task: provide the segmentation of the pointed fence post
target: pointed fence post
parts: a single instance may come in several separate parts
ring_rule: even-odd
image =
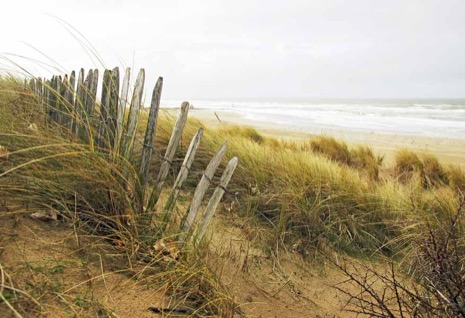
[[[68,80],[66,74],[63,78],[60,74],[58,84],[58,91],[59,95],[58,96],[59,118],[59,122],[61,126],[65,126],[65,125],[67,121],[68,115],[66,107],[66,88]]]
[[[51,80],[47,80],[45,84],[45,94],[44,92],[45,97],[46,111],[47,117],[46,121],[48,125],[51,122],[52,118],[52,113],[53,113],[51,104],[52,94],[51,92],[52,88],[52,82]]]
[[[65,76],[63,80],[63,87],[62,91],[63,91],[62,97],[63,113],[63,126],[69,130],[71,130],[72,123],[73,119],[73,111],[74,107],[73,102],[72,103],[73,97],[71,87],[71,78],[66,75]]]
[[[81,138],[86,142],[89,142],[92,134],[93,117],[94,109],[94,105],[92,102],[91,92],[91,88],[93,83],[94,73],[92,69],[88,72],[84,82],[82,89],[82,106],[83,114],[81,122],[83,123],[81,134]]]
[[[146,185],[149,172],[153,148],[153,142],[156,129],[161,96],[163,83],[163,78],[159,77],[157,81],[153,91],[150,110],[147,125],[144,141],[142,152],[141,161],[139,168],[139,171],[141,179],[141,183],[142,193],[144,193]]]
[[[191,229],[196,217],[204,196],[219,165],[226,151],[227,147],[227,142],[225,142],[220,148],[216,155],[212,158],[207,167],[200,181],[197,186],[192,200],[185,220],[182,226],[182,232],[180,235],[180,240],[184,241],[186,237],[190,233]]]
[[[226,191],[227,186],[232,176],[237,165],[238,161],[237,157],[233,157],[229,162],[221,177],[220,182],[209,201],[195,234],[194,238],[195,240],[195,244],[198,245],[202,239],[205,234],[208,227],[211,223],[214,214],[221,199]]]
[[[169,222],[170,222],[171,216],[181,188],[184,182],[187,178],[191,166],[195,157],[195,154],[199,146],[201,138],[203,134],[203,128],[200,128],[192,139],[183,162],[177,177],[174,184],[170,195],[164,208],[164,212],[159,226],[158,232],[162,234],[164,233]]]
[[[167,176],[173,160],[175,152],[181,138],[184,127],[187,120],[188,113],[189,109],[189,102],[182,102],[181,109],[174,127],[160,168],[158,175],[156,179],[154,188],[150,197],[148,205],[148,212],[151,213],[151,211],[157,202],[159,198],[164,182]]]
[[[97,92],[98,87],[99,75],[98,69],[94,69],[93,71],[92,78],[91,82],[90,82],[88,99],[87,101],[90,112],[89,113],[91,122],[95,128],[97,127],[96,116],[95,111],[96,113]]]
[[[119,152],[120,148],[122,144],[122,137],[124,118],[125,111],[128,101],[127,102],[129,87],[129,83],[130,79],[131,69],[127,68],[124,76],[121,90],[121,94],[119,99],[119,103],[118,107],[116,124],[117,126],[116,131],[116,135],[115,139],[116,139],[114,148],[115,152]]]
[[[106,122],[108,115],[110,104],[110,97],[111,75],[111,71],[107,69],[104,72],[102,84],[101,98],[99,110],[99,116],[97,132],[95,136],[95,144],[100,147],[105,147],[108,143],[108,132]]]
[[[110,85],[109,108],[106,121],[106,127],[108,138],[108,146],[110,149],[114,149],[115,140],[116,134],[117,122],[116,124],[117,118],[118,107],[119,95],[119,80],[120,82],[119,68],[115,67],[111,72],[110,77]]]
[[[74,134],[74,124],[77,119],[77,111],[74,104],[76,87],[75,88],[76,80],[75,71],[73,70],[70,75],[68,85],[69,83],[68,91],[67,102],[69,109],[69,115],[70,113],[68,128],[72,134],[73,132]]]
[[[138,75],[135,86],[134,91],[131,102],[130,110],[126,134],[124,137],[124,142],[122,150],[122,153],[125,158],[130,159],[132,155],[134,144],[135,135],[139,117],[140,112],[142,105],[142,98],[144,86],[145,78],[145,70],[141,69]]]
[[[37,93],[36,93],[40,107],[41,107],[43,111],[45,106],[44,99],[44,87],[42,78],[39,77],[37,80],[37,86],[36,84]]]
[[[52,100],[51,104],[52,108],[52,118],[55,123],[58,123],[59,118],[58,103],[58,94],[59,96],[58,87],[58,82],[59,80],[57,76],[53,76],[52,79],[52,88],[51,92]]]
[[[83,129],[84,115],[84,70],[82,67],[79,72],[78,77],[76,91],[76,95],[74,101],[74,107],[76,112],[76,116],[75,120],[73,124],[73,129],[74,133],[76,136],[80,136],[80,131]]]

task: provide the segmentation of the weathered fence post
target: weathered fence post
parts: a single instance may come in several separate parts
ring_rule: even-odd
[[[180,240],[184,241],[187,235],[189,235],[204,196],[219,165],[226,151],[227,147],[227,142],[225,142],[220,148],[219,150],[209,163],[200,181],[197,186],[186,217],[182,226],[182,232],[180,236]]]
[[[52,98],[51,95],[52,95],[51,91],[51,87],[52,83],[51,80],[47,80],[45,83],[44,92],[46,106],[45,104],[46,115],[47,113],[46,119],[46,123],[49,124],[52,119],[51,99]]]
[[[158,114],[159,110],[161,95],[163,83],[163,78],[159,77],[153,91],[150,110],[146,130],[142,152],[141,160],[139,168],[139,172],[141,179],[141,189],[144,195],[148,176],[153,148],[153,141],[157,125]]]
[[[80,136],[80,133],[83,128],[84,116],[84,70],[82,67],[79,72],[78,77],[76,91],[76,95],[74,101],[74,106],[76,114],[75,120],[73,124],[73,131],[76,136]]]
[[[181,109],[174,127],[164,156],[162,162],[158,175],[156,179],[154,188],[150,197],[148,206],[151,210],[154,207],[158,200],[165,180],[169,171],[170,166],[171,167],[175,152],[181,138],[184,127],[186,122],[189,109],[189,102],[182,102]]]
[[[102,148],[106,146],[106,142],[107,142],[109,138],[107,123],[106,122],[108,115],[110,104],[110,95],[111,75],[111,71],[107,69],[104,72],[102,84],[101,98],[99,110],[99,117],[97,129],[97,133],[95,136],[95,143],[97,146]]]
[[[119,103],[118,107],[116,125],[117,125],[116,132],[116,141],[114,147],[115,152],[117,152],[121,149],[122,143],[123,138],[122,137],[124,119],[125,109],[126,109],[128,93],[129,89],[129,85],[131,70],[130,68],[127,68],[124,76],[121,90],[121,94],[119,99]]]
[[[57,86],[58,80],[57,76],[53,76],[51,80],[50,91],[50,101],[51,117],[53,121],[58,122],[58,116],[57,101],[58,91]]]
[[[71,133],[74,133],[73,126],[74,128],[74,124],[77,119],[77,109],[76,109],[74,104],[76,88],[75,86],[76,82],[75,71],[73,70],[70,75],[69,77],[67,95],[67,102],[69,110],[70,118],[68,125],[68,129],[69,129]]]
[[[203,128],[200,128],[192,139],[181,167],[174,184],[171,192],[165,205],[163,215],[161,219],[158,231],[162,235],[165,231],[167,226],[170,221],[173,210],[181,188],[188,175],[191,166],[195,157],[195,154],[199,146],[201,138],[203,134]]]
[[[92,102],[91,89],[93,82],[94,74],[93,69],[89,70],[85,79],[84,84],[82,88],[82,108],[83,112],[82,121],[83,125],[82,128],[81,137],[84,141],[89,142],[92,134],[91,129],[93,122],[92,118],[93,120],[94,105]]]
[[[220,183],[216,189],[211,197],[200,222],[197,228],[196,233],[194,236],[195,244],[198,245],[204,236],[207,229],[211,222],[218,205],[223,196],[226,191],[226,188],[232,176],[237,165],[238,161],[237,157],[233,157],[229,162],[220,179]]]
[[[139,73],[137,78],[133,95],[131,103],[129,116],[125,139],[123,146],[122,151],[123,156],[128,159],[132,157],[132,153],[134,145],[134,140],[140,112],[142,105],[142,98],[144,86],[145,78],[145,70],[141,69]]]
[[[65,76],[63,80],[63,87],[62,91],[63,91],[62,97],[63,115],[63,121],[62,123],[64,127],[70,129],[72,125],[73,119],[73,109],[74,107],[72,101],[73,97],[71,87],[71,78],[66,75]]]
[[[109,109],[107,114],[106,125],[108,137],[108,145],[110,149],[114,149],[115,143],[117,124],[118,109],[119,95],[119,83],[120,79],[119,72],[119,68],[115,67],[111,72],[110,81],[110,88],[109,93],[110,91],[109,102]]]

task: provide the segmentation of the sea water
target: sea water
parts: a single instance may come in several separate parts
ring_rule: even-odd
[[[278,129],[301,131],[320,129],[326,129],[415,135],[448,138],[465,139],[465,99],[458,99],[398,100],[390,99],[388,100],[333,100],[281,101],[223,100],[195,100],[190,103],[196,109],[237,113],[245,118],[253,121],[273,124]],[[168,100],[162,103],[164,107],[179,107],[180,101]]]

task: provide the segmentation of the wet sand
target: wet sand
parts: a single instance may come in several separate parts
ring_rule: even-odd
[[[323,128],[314,128],[310,127],[298,130],[291,127],[287,127],[277,126],[270,122],[253,121],[233,112],[191,109],[189,113],[190,117],[199,119],[206,125],[210,127],[216,127],[231,124],[251,126],[264,135],[271,136],[281,139],[304,140],[316,135],[323,135],[333,137],[355,145],[359,144],[371,146],[378,154],[385,156],[385,162],[392,163],[394,159],[395,152],[403,147],[414,151],[431,153],[437,155],[444,164],[458,164],[465,168],[465,139],[440,138],[432,137],[406,135],[399,133],[384,133],[360,131],[352,131]]]

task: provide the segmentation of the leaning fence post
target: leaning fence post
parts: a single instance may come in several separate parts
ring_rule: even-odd
[[[186,237],[190,232],[200,206],[204,196],[219,165],[226,151],[227,147],[227,142],[225,142],[220,148],[216,155],[211,159],[200,181],[197,186],[192,200],[185,220],[182,226],[182,232],[180,236],[180,240],[184,241]]]
[[[164,208],[163,216],[162,216],[158,230],[161,234],[165,232],[167,226],[171,218],[172,213],[181,188],[188,175],[191,166],[195,157],[195,154],[199,146],[201,138],[203,134],[203,128],[200,128],[196,134],[192,139],[183,162],[170,194]]]
[[[153,141],[157,125],[158,114],[159,110],[161,95],[163,83],[163,78],[159,77],[153,91],[150,110],[147,125],[144,141],[142,152],[141,161],[139,168],[139,172],[141,177],[141,183],[142,193],[144,193],[146,185],[149,172],[152,153],[153,147]]]
[[[163,185],[172,163],[177,146],[181,138],[182,132],[186,123],[189,109],[189,102],[182,102],[181,109],[174,127],[167,147],[166,151],[164,155],[160,169],[156,179],[154,188],[151,195],[149,199],[148,208],[149,213],[151,212],[150,210],[154,207],[160,195]]]
[[[195,244],[198,245],[202,239],[205,234],[207,229],[211,222],[214,214],[219,203],[223,196],[226,191],[226,188],[232,176],[237,165],[238,161],[237,157],[233,157],[229,162],[221,177],[220,182],[209,201],[195,234]]]

